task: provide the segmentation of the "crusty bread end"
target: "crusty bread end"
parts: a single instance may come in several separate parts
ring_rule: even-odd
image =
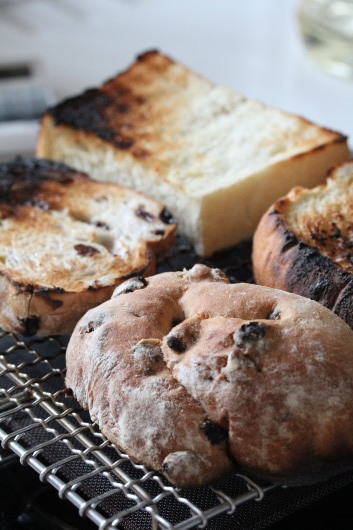
[[[320,302],[335,312],[353,328],[353,160],[339,165],[331,171],[326,183],[311,190],[297,187],[271,207],[263,217],[255,233],[253,245],[253,266],[256,283],[297,293]]]

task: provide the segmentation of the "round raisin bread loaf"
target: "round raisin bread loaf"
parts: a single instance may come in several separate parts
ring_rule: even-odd
[[[171,482],[180,487],[200,486],[239,466],[249,472],[281,481],[299,478],[300,483],[320,479],[327,463],[353,456],[353,331],[338,317],[316,302],[274,289],[248,284],[229,284],[221,271],[197,264],[190,271],[165,273],[148,278],[133,278],[118,287],[110,300],[87,313],[76,326],[67,350],[67,384],[82,405],[88,409],[106,437],[137,461],[164,473]]]

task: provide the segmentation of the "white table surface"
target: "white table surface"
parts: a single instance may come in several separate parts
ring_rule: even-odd
[[[43,65],[47,81],[51,85],[58,100],[98,84],[128,66],[137,54],[148,49],[157,48],[217,83],[227,85],[248,96],[299,114],[324,126],[338,130],[348,135],[353,147],[353,82],[334,78],[325,73],[307,56],[301,41],[297,20],[297,0],[29,0],[14,2],[0,10],[0,63],[15,60],[39,60]],[[20,138],[20,131],[14,130],[11,136]]]

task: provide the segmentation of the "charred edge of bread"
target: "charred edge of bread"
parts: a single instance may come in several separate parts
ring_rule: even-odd
[[[256,283],[280,289],[298,294],[319,302],[333,311],[353,329],[353,276],[336,266],[329,258],[320,254],[318,250],[308,245],[294,234],[287,226],[281,212],[282,208],[285,204],[286,198],[275,204],[265,215],[260,222],[254,237],[253,254],[253,263],[254,275]]]
[[[138,86],[142,79],[147,83],[164,73],[173,65],[178,64],[171,58],[161,53],[157,50],[151,50],[138,55],[135,62],[126,69],[106,81],[99,87],[91,88],[80,94],[66,99],[47,110],[42,119],[51,118],[56,126],[66,126],[79,131],[90,134],[112,145],[119,150],[127,151],[137,159],[149,157],[147,149],[140,147],[136,132],[140,121],[145,121],[148,113],[148,102],[145,96],[140,95]],[[347,143],[347,136],[327,128],[321,128],[332,135],[330,144]],[[313,148],[312,152],[327,148],[327,142]],[[307,152],[295,154],[294,158],[304,156]],[[141,63],[146,63],[146,71],[141,70]],[[187,67],[183,66],[186,71],[198,76],[195,72],[191,72]],[[311,125],[309,120],[301,118],[306,124]]]
[[[98,279],[88,286],[83,285],[81,290],[72,290],[31,281],[30,277],[20,281],[13,277],[11,271],[6,269],[0,270],[0,293],[1,305],[0,324],[6,331],[13,331],[25,336],[36,334],[56,334],[69,333],[74,323],[81,317],[83,312],[109,298],[115,287],[130,277],[154,274],[157,256],[171,247],[175,234],[175,220],[162,204],[159,217],[166,227],[161,231],[159,239],[147,241],[138,263],[131,264],[131,270],[116,275],[111,285],[102,285]],[[44,210],[61,208],[60,198],[62,191],[79,181],[90,182],[90,177],[63,164],[43,159],[23,159],[19,157],[12,161],[0,165],[0,219],[12,218],[22,221],[27,209]],[[56,183],[54,193],[49,193],[46,188],[47,181]],[[78,252],[93,248],[82,244]]]
[[[63,163],[35,158],[29,159],[17,158],[7,163],[0,164],[0,208],[6,211],[6,215],[15,215],[14,206],[34,206],[38,208],[46,208],[50,207],[50,196],[46,197],[45,204],[36,198],[46,180],[57,181],[60,185],[68,185],[79,178],[82,179],[89,179],[88,175],[79,171],[72,169]]]
[[[156,257],[153,251],[147,246],[144,265],[116,278],[114,284],[108,285],[91,285],[81,291],[66,290],[56,286],[50,287],[37,284],[16,281],[5,271],[0,271],[0,294],[3,304],[8,306],[9,310],[6,317],[0,317],[4,320],[0,324],[5,329],[10,329],[23,336],[54,334],[69,334],[72,330],[72,322],[78,320],[82,315],[81,305],[87,310],[107,300],[118,285],[131,278],[150,275],[155,268]],[[59,312],[66,315],[60,321],[56,321],[59,316]],[[55,324],[50,323],[51,319],[55,320]]]
[[[149,63],[150,70],[144,74],[147,83],[149,78],[159,75],[175,62],[173,60],[153,50],[137,56],[137,62],[133,63],[127,70],[108,80],[98,88],[92,88],[77,96],[71,97],[48,109],[44,117],[51,116],[56,126],[65,125],[95,135],[119,149],[131,152],[138,157],[143,157],[143,153],[134,151],[135,140],[133,133],[138,122],[143,119],[143,110],[146,105],[146,99],[142,96],[127,83],[124,78],[133,75],[134,70],[143,62]],[[157,55],[158,61],[153,60]],[[114,119],[110,120],[112,115]]]

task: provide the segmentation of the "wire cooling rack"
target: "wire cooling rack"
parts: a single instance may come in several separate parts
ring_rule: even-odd
[[[88,516],[101,530],[114,528],[139,529],[169,529],[210,528],[215,530],[234,528],[242,529],[261,528],[302,506],[352,481],[352,473],[345,473],[321,485],[303,488],[286,489],[263,483],[239,473],[234,473],[210,487],[187,490],[176,489],[161,476],[143,466],[133,462],[111,444],[91,421],[87,412],[83,410],[65,388],[65,353],[68,337],[57,337],[24,339],[14,335],[0,332],[0,438],[3,447],[10,449],[18,455],[22,464],[30,465],[39,475],[40,480],[47,482],[57,489],[59,496],[72,502],[83,516]],[[233,281],[251,281],[250,256],[250,242],[235,249],[233,253],[220,254],[207,264],[221,266]],[[198,260],[186,243],[179,242],[178,248],[159,267],[159,271],[191,266]]]
[[[153,528],[175,528],[186,529],[205,524],[210,518],[225,512],[233,512],[238,503],[263,496],[266,489],[244,478],[245,491],[233,499],[215,488],[209,488],[214,497],[213,506],[204,511],[194,502],[163,481],[161,477],[142,466],[132,463],[126,455],[119,452],[112,446],[66,393],[64,386],[64,365],[65,341],[61,338],[52,338],[42,341],[36,339],[24,342],[12,335],[1,336],[3,346],[0,364],[2,384],[7,383],[0,391],[0,436],[3,446],[9,448],[19,456],[21,463],[31,465],[39,474],[41,480],[46,480],[57,489],[61,498],[66,498],[76,505],[81,515],[86,515],[102,529],[115,527],[124,520],[128,523],[136,512],[145,512],[140,521]],[[174,502],[181,505],[179,521],[174,521],[175,525],[167,520],[167,515]]]

